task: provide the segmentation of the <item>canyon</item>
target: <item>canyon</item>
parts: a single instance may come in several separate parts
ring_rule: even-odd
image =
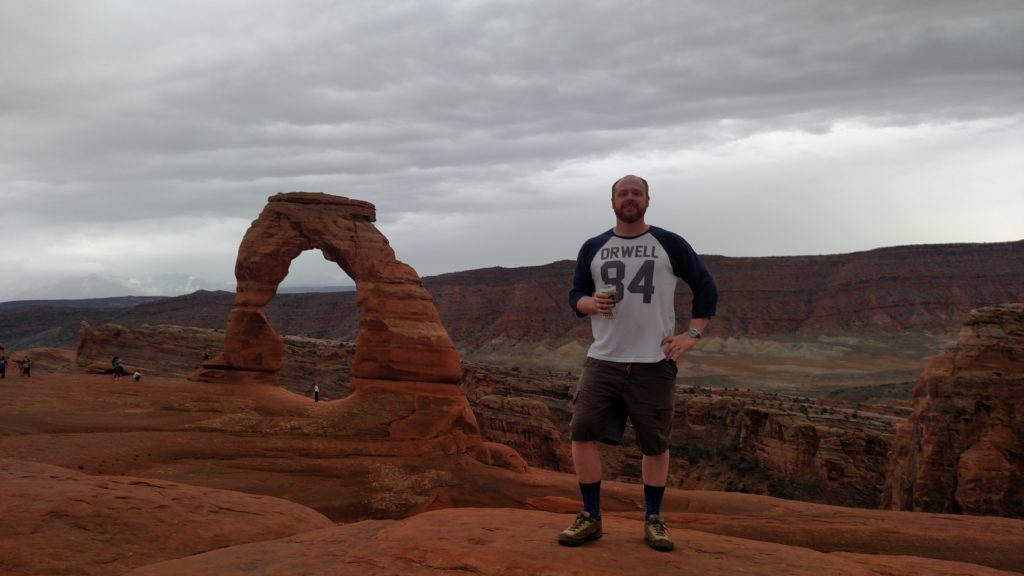
[[[33,376],[0,380],[0,571],[11,574],[471,573],[622,573],[615,560],[629,553],[639,573],[700,569],[701,573],[1004,574],[1024,571],[1022,428],[1018,413],[1024,387],[1024,304],[1024,243],[898,247],[848,255],[749,259],[708,256],[724,300],[711,331],[680,367],[665,517],[679,538],[676,554],[640,554],[640,456],[629,436],[622,447],[604,447],[606,537],[581,551],[558,547],[553,538],[579,507],[566,434],[575,375],[589,339],[588,325],[569,314],[565,302],[570,262],[515,269],[493,268],[422,279],[400,261],[374,226],[375,209],[368,203],[316,193],[287,193],[271,197],[239,248],[236,294],[201,292],[179,298],[0,304],[5,356],[34,359]],[[315,248],[357,281],[357,293],[276,295],[291,258]],[[116,354],[144,375],[137,381],[109,377],[110,358]],[[679,289],[676,308],[688,310],[687,293]],[[313,383],[321,388],[320,402],[309,397]]]
[[[747,258],[703,256],[721,291],[720,308],[708,335],[720,338],[746,339],[785,336],[802,341],[818,341],[822,338],[955,334],[972,308],[1024,300],[1024,242],[904,246],[838,255]],[[544,265],[515,268],[491,268],[449,273],[422,279],[450,336],[463,356],[512,355],[516,350],[554,358],[561,347],[589,341],[589,325],[576,319],[568,309],[568,289],[574,263],[563,260]],[[235,297],[234,293],[200,291],[184,296],[158,299],[136,298],[51,302],[45,301],[0,303],[0,331],[9,350],[42,346],[72,348],[77,342],[79,321],[85,320],[97,326],[108,322],[134,328],[143,324],[166,324],[223,330]],[[278,294],[266,304],[265,313],[280,334],[355,341],[360,316],[355,292],[333,293]],[[677,310],[689,310],[685,285],[677,289]]]
[[[744,492],[829,504],[873,508],[917,509],[893,503],[887,481],[895,439],[922,402],[878,395],[867,401],[825,396],[813,397],[758,390],[685,386],[679,388],[671,450],[675,455],[668,484],[682,488]],[[464,360],[460,385],[474,412],[482,436],[488,441],[514,448],[530,466],[571,473],[568,431],[575,378],[567,373],[511,368]],[[213,330],[165,326],[131,329],[110,325],[96,329],[84,323],[75,364],[85,372],[109,372],[109,357],[115,349],[128,358],[137,358],[161,374],[185,377],[197,368],[202,351],[214,346],[223,335]],[[975,412],[975,399],[992,411],[994,404],[1010,414],[1019,403],[1021,368],[1015,359],[1024,356],[1024,344],[1019,341],[1024,325],[1019,309],[1011,306],[984,308],[974,314],[1000,319],[1002,338],[986,337],[980,347],[972,320],[962,330],[956,346],[938,356],[958,354],[965,340],[1006,360],[996,366],[998,393],[961,387],[959,406],[932,417],[938,421],[962,419]],[[351,392],[351,365],[355,354],[354,345],[342,342],[285,336],[280,385],[296,394],[309,396],[312,382],[318,382],[325,400],[345,399]],[[640,454],[629,431],[623,447],[602,446],[607,476],[625,482],[639,482]],[[984,513],[1018,516],[1019,493],[1001,493]],[[1022,429],[1015,421],[1002,419],[1000,429],[1012,431],[1003,448],[1011,453],[1024,443],[1014,431]],[[1020,470],[1002,475],[1002,481],[1018,482]],[[934,368],[929,368],[920,378],[934,378]],[[949,452],[945,458],[958,461],[960,452]],[[930,511],[961,512],[958,508],[947,507]],[[935,490],[919,489],[921,494],[935,494]],[[943,426],[932,424],[929,430],[943,430]]]

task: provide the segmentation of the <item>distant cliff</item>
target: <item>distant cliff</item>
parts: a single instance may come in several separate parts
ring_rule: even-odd
[[[806,336],[917,332],[955,333],[971,309],[999,303],[1024,301],[1024,240],[1004,243],[903,246],[842,255],[744,258],[705,256],[706,263],[716,278],[721,294],[718,315],[710,328],[713,336],[802,335]],[[551,348],[590,340],[589,324],[576,318],[567,306],[573,263],[567,260],[541,266],[479,269],[423,278],[450,335],[463,353],[487,349],[520,350],[538,344]],[[9,349],[43,346],[74,347],[82,319],[96,326],[109,322],[129,327],[158,324],[223,329],[233,304],[233,293],[200,291],[189,295],[146,302],[121,308],[93,308],[88,300],[68,303],[0,303],[0,336]],[[355,341],[359,319],[355,292],[337,293],[277,294],[265,310],[278,334]],[[690,293],[682,283],[677,291],[679,323],[685,323]]]
[[[749,258],[704,257],[721,291],[718,314],[711,326],[711,334],[719,336],[751,336],[771,334],[839,335],[881,332],[955,332],[971,309],[992,304],[1024,301],[1024,241],[1007,243],[906,246],[841,255]],[[469,351],[495,343],[539,342],[557,346],[572,340],[590,339],[589,323],[578,321],[568,308],[568,291],[574,264],[564,260],[544,266],[521,268],[491,268],[429,277],[424,280],[454,341]],[[681,324],[688,320],[689,290],[682,282],[677,289],[677,309],[685,313],[677,320]]]

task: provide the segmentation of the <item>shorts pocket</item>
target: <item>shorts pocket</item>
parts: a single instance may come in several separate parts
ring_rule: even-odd
[[[678,375],[678,366],[676,362],[671,360],[666,359],[662,362],[667,365],[668,371],[674,376]]]

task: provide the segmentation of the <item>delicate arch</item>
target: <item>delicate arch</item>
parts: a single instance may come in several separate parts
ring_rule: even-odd
[[[418,274],[409,266],[397,260],[386,238],[372,225],[376,218],[375,206],[367,202],[320,193],[294,192],[273,195],[241,241],[235,268],[237,284],[235,304],[228,321],[223,354],[205,364],[194,379],[205,381],[251,381],[277,383],[276,373],[280,370],[283,345],[263,312],[286,276],[292,260],[306,250],[317,248],[355,281],[361,318],[352,373],[354,378],[425,382],[459,383],[460,377],[459,357]]]

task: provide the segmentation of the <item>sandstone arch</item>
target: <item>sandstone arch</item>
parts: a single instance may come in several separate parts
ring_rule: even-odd
[[[339,265],[355,282],[361,316],[352,376],[360,379],[458,384],[460,377],[459,357],[417,272],[397,259],[386,238],[375,228],[376,210],[372,203],[322,193],[292,192],[273,195],[240,244],[235,270],[237,285],[235,306],[229,317],[223,353],[193,375],[194,380],[217,382],[249,382],[277,384],[277,372],[281,369],[282,343],[264,314],[264,306],[270,301],[287,274],[291,261],[307,249],[320,249],[325,258]]]

